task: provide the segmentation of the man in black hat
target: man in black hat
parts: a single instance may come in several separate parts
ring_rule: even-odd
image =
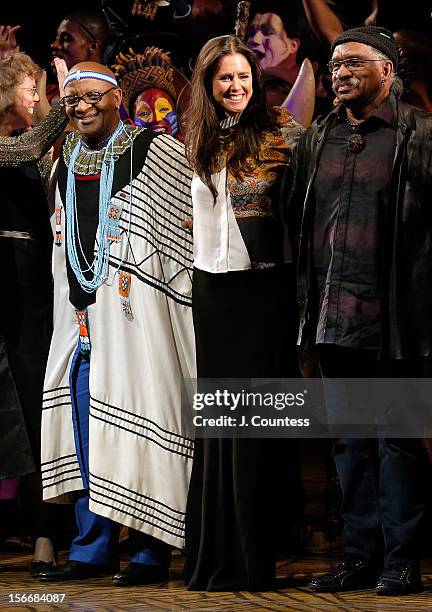
[[[290,205],[303,213],[299,259],[298,288],[301,319],[300,339],[316,346],[325,388],[329,416],[332,423],[344,424],[352,390],[347,379],[421,377],[432,353],[432,229],[429,196],[432,180],[431,116],[399,100],[396,95],[398,80],[395,74],[398,58],[392,33],[384,28],[365,26],[345,31],[333,41],[330,66],[332,85],[338,104],[324,119],[318,119],[299,143],[296,172]],[[313,580],[310,586],[314,591],[329,592],[364,588],[375,585],[377,595],[412,594],[422,589],[419,567],[421,528],[424,518],[424,504],[421,480],[425,457],[421,441],[415,438],[351,438],[352,433],[334,440],[334,456],[343,494],[342,504],[344,560],[334,571]],[[403,403],[403,414],[409,412],[412,406]]]

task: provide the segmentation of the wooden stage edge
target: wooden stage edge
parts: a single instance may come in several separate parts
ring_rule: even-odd
[[[32,556],[22,553],[0,553],[0,608],[14,610],[57,610],[61,609],[111,611],[134,610],[165,611],[185,610],[224,611],[236,612],[244,610],[303,611],[380,611],[384,612],[432,610],[432,560],[427,560],[423,563],[424,593],[402,597],[377,597],[373,590],[331,594],[314,594],[308,590],[307,583],[312,577],[323,573],[338,563],[339,557],[333,554],[303,555],[278,561],[278,591],[259,593],[238,592],[226,593],[187,592],[182,582],[183,556],[175,550],[170,570],[170,582],[161,585],[129,588],[114,587],[109,577],[77,582],[43,584],[29,577],[27,568]],[[53,594],[64,597],[63,603],[53,603]],[[64,563],[66,556],[62,554],[59,561]],[[127,559],[122,557],[122,566],[127,564]],[[44,604],[41,598],[51,601]]]

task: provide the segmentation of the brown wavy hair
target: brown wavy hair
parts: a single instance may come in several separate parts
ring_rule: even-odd
[[[260,68],[254,54],[241,39],[233,35],[215,37],[205,44],[198,55],[191,82],[191,100],[184,121],[186,155],[189,163],[195,172],[208,187],[216,200],[217,191],[210,176],[219,170],[217,163],[221,145],[220,138],[221,132],[219,123],[224,117],[224,111],[213,98],[212,89],[212,80],[220,61],[224,56],[236,53],[242,54],[251,66],[253,92],[248,105],[242,113],[236,130],[233,149],[228,163],[235,176],[239,176],[241,164],[249,156],[257,158],[260,137],[261,133],[270,127],[270,120],[266,105]]]
[[[39,66],[27,54],[20,52],[9,52],[0,57],[0,118],[13,110],[15,102],[15,89],[19,84],[23,82],[26,76],[35,76],[40,70]]]

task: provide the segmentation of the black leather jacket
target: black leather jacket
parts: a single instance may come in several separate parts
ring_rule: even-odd
[[[432,356],[432,115],[398,100],[397,105],[398,124],[391,182],[391,191],[385,226],[385,234],[382,246],[383,273],[381,302],[382,312],[382,329],[381,356],[397,359]],[[301,228],[298,264],[298,297],[300,313],[299,344],[303,344],[315,328],[317,300],[313,284],[311,252],[315,204],[313,187],[321,153],[329,130],[336,119],[336,109],[325,117],[317,120],[299,141],[293,175],[289,179],[291,185],[289,197],[289,218]]]

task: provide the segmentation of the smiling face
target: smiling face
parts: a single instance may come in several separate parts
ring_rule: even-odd
[[[299,46],[299,39],[295,38],[289,38],[287,34],[282,21],[278,15],[274,13],[257,13],[250,24],[247,44],[257,57],[261,68],[263,70],[277,66],[286,60],[292,55],[295,63],[296,53]]]
[[[214,99],[222,109],[227,116],[238,114],[246,108],[251,98],[253,91],[253,83],[251,67],[245,56],[239,53],[231,53],[223,56],[217,66],[212,79],[212,94]]]
[[[51,44],[51,48],[53,57],[58,57],[65,60],[68,69],[72,68],[77,63],[89,60],[90,49],[92,42],[89,38],[85,36],[77,23],[68,20],[64,20],[60,24],[57,31],[55,41]]]
[[[350,70],[343,64],[338,71],[332,74],[332,88],[339,101],[350,107],[365,107],[388,92],[383,87],[380,81],[384,78],[386,81],[391,71],[391,63],[383,61],[366,61],[363,66]],[[339,45],[335,48],[332,58],[333,62],[341,61],[353,58],[368,60],[378,60],[378,52],[368,45],[356,42],[348,42]]]
[[[120,88],[111,89],[113,84],[95,79],[82,79],[84,80],[73,81],[66,86],[65,91],[65,96],[81,96],[90,92],[107,92],[100,101],[94,104],[88,104],[81,99],[76,107],[66,107],[67,114],[81,134],[85,142],[89,144],[95,144],[111,135],[114,131],[120,119],[119,110],[122,96]]]
[[[166,121],[166,116],[174,111],[174,103],[171,97],[165,92],[157,88],[148,88],[138,95],[133,106],[133,119],[135,124],[152,130],[161,133],[172,133],[172,122]]]
[[[35,105],[39,101],[39,97],[37,93],[33,93],[36,84],[34,76],[26,75],[24,78],[15,88],[14,103],[12,111],[14,122],[17,128],[24,129],[31,127],[33,122],[33,114]]]

